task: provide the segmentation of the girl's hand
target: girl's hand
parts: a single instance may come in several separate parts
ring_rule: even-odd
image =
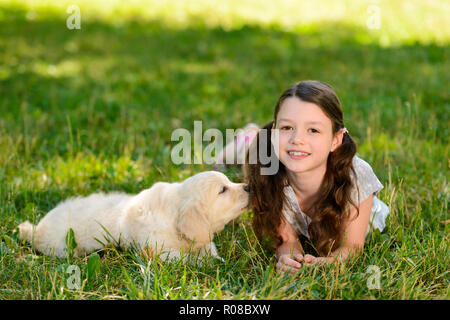
[[[279,259],[276,265],[276,268],[278,272],[283,272],[281,273],[287,272],[292,275],[293,274],[299,271],[301,267],[301,263],[299,263],[304,261],[304,258],[302,254],[298,253],[292,255],[290,254],[284,254],[280,255]]]
[[[309,254],[306,254],[303,259],[303,261],[306,267],[307,266],[311,266],[317,263],[318,262],[318,258],[315,257]]]

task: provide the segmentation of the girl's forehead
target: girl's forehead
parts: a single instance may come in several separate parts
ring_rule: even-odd
[[[277,115],[277,122],[285,121],[286,122],[292,122],[296,123],[299,122],[315,124],[320,124],[324,125],[331,124],[331,121],[321,108],[317,104],[310,102],[303,101],[295,97],[291,97],[284,100]]]

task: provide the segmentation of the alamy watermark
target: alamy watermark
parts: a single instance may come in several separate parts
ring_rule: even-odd
[[[66,25],[69,30],[77,29],[81,29],[81,12],[79,6],[75,5],[70,5],[65,12],[71,15],[66,19]]]
[[[273,129],[269,130],[265,129],[258,130],[258,143],[252,144],[255,136],[245,135],[245,131],[241,129],[226,129],[225,140],[222,132],[215,128],[210,128],[203,132],[202,121],[194,121],[194,132],[192,136],[190,131],[184,128],[175,129],[172,133],[171,138],[171,142],[179,142],[171,149],[171,159],[174,164],[216,164],[220,163],[229,164],[244,164],[246,160],[246,156],[248,151],[248,164],[262,164],[261,171],[261,175],[273,175],[277,173],[279,168],[279,161],[277,157],[279,144],[279,129]],[[204,149],[203,142],[210,142]]]
[[[76,290],[80,289],[81,285],[81,273],[80,268],[76,265],[69,265],[66,270],[65,272],[71,275],[67,278],[66,283],[66,285],[68,289],[72,290]]]
[[[368,17],[366,21],[366,24],[368,28],[372,30],[376,30],[380,29],[381,25],[381,10],[379,6],[372,4],[367,7],[367,11]]]
[[[367,280],[366,284],[369,290],[374,290],[372,289],[380,290],[381,286],[380,285],[381,272],[379,267],[375,265],[370,265],[367,269],[365,273],[366,274],[370,274],[370,275]]]

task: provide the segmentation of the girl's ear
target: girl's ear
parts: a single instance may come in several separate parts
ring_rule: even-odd
[[[343,138],[344,133],[343,130],[340,130],[334,135],[332,143],[331,152],[333,152],[340,146],[341,146]]]

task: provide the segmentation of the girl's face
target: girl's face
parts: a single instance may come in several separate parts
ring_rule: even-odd
[[[284,100],[278,113],[275,129],[279,129],[279,148],[277,155],[279,159],[285,166],[289,170],[294,173],[314,172],[314,170],[326,168],[327,159],[330,152],[334,151],[338,147],[342,141],[342,135],[333,135],[332,128],[332,122],[319,106],[313,103],[303,101],[296,97],[289,97]]]

